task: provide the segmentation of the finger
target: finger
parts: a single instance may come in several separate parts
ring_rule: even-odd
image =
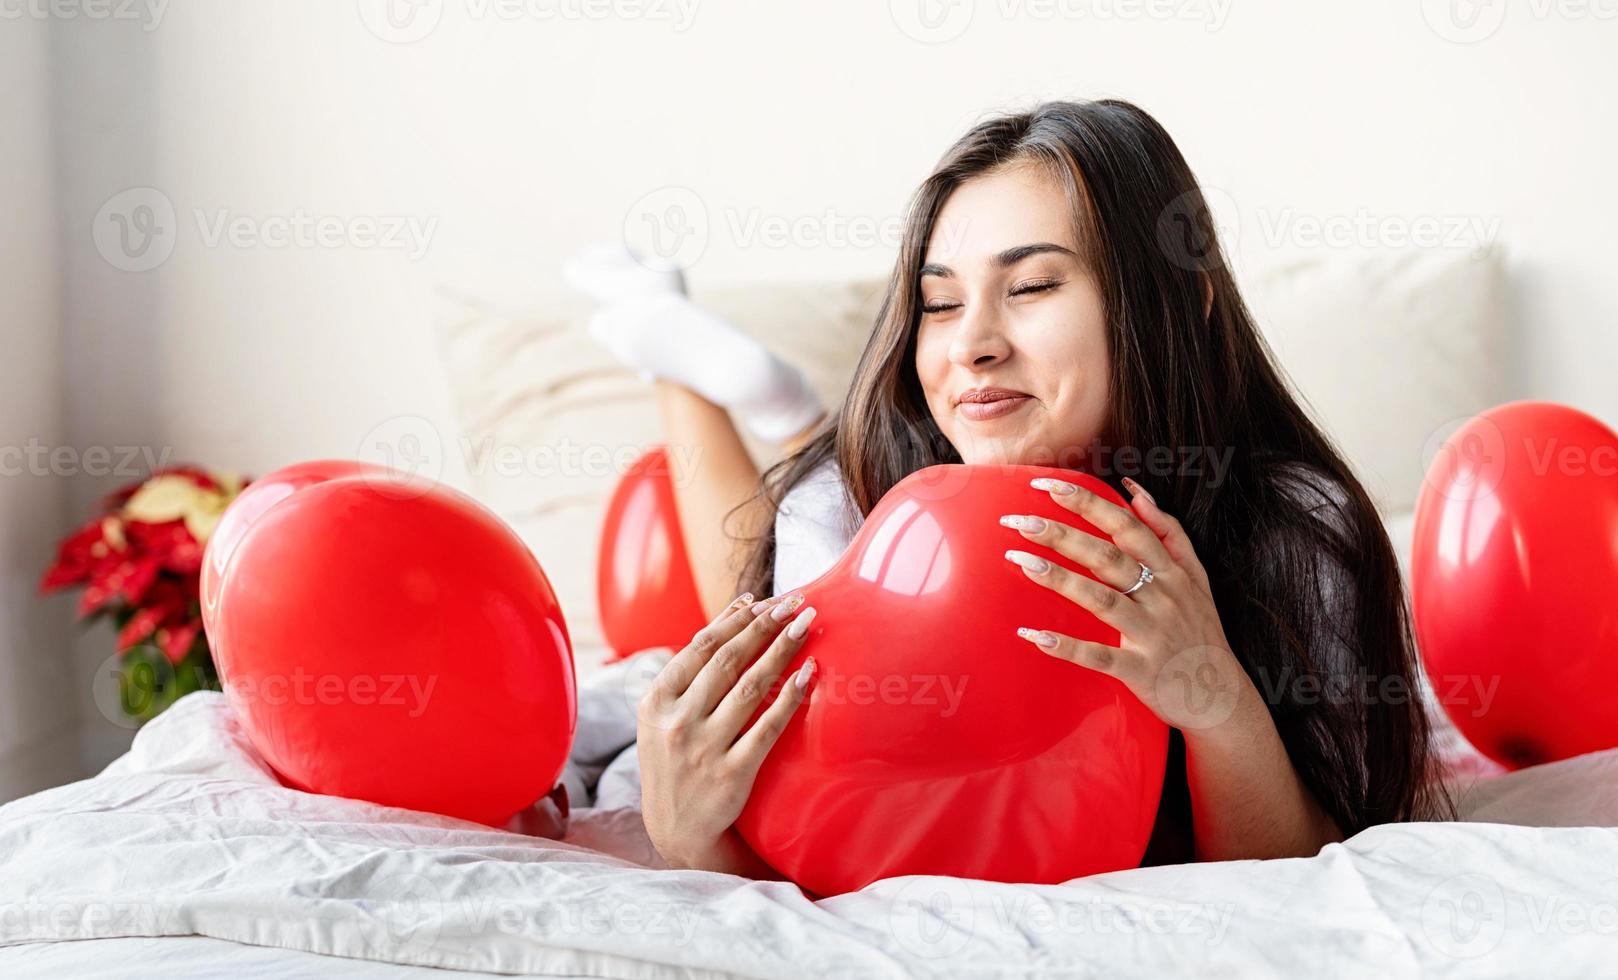
[[[1156,571],[1170,567],[1174,563],[1159,538],[1131,510],[1113,503],[1093,492],[1068,481],[1037,477],[1030,482],[1033,487],[1048,492],[1053,500],[1066,509],[1079,515],[1112,540],[1127,554]]]
[[[1183,526],[1176,518],[1162,510],[1150,493],[1133,480],[1126,477],[1122,480],[1131,494],[1131,503],[1135,513],[1159,538],[1172,559],[1192,574],[1206,589],[1209,585],[1207,575]]]
[[[750,611],[754,601],[751,593],[743,593],[726,606],[675,655],[654,680],[647,693],[654,699],[671,700],[680,697],[688,688],[717,650],[741,631],[756,616]]]
[[[808,684],[815,670],[815,659],[811,656],[783,687],[782,691],[752,726],[736,743],[730,751],[738,763],[748,767],[748,771],[755,774],[767,754],[776,743],[799,706],[807,697]]]
[[[733,688],[744,670],[751,664],[785,625],[786,621],[803,602],[802,594],[794,593],[761,613],[720,647],[700,670],[685,695],[698,717],[707,717]]]
[[[1047,655],[1123,679],[1133,666],[1135,658],[1130,652],[1120,648],[1076,638],[1052,631],[1020,627],[1016,633]]]
[[[810,606],[801,610],[723,698],[713,716],[717,727],[716,732],[725,737],[727,746],[735,739],[777,682],[783,670],[795,657],[806,641],[809,627],[817,615],[816,607]]]
[[[1140,577],[1139,563],[1111,541],[1086,531],[1034,515],[1005,515],[998,521],[1002,525],[1019,531],[1023,538],[1043,545],[1090,570],[1100,581],[1120,591],[1131,587]]]
[[[1094,614],[1105,623],[1125,634],[1139,634],[1147,622],[1147,613],[1130,597],[1125,597],[1118,591],[1085,575],[1073,571],[1032,553],[1013,549],[1005,553],[1006,559],[1019,566],[1028,578],[1060,594]]]

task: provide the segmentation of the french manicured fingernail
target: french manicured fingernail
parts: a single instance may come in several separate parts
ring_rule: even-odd
[[[772,619],[778,622],[784,622],[803,602],[805,597],[801,594],[793,594],[777,605],[770,613]]]
[[[750,610],[751,614],[756,616],[763,612],[770,604],[770,600],[762,600],[753,604]]]
[[[813,657],[809,657],[804,663],[795,676],[794,683],[797,689],[801,692],[806,687],[815,668],[815,662]]]
[[[1020,626],[1016,631],[1018,636],[1046,649],[1054,649],[1058,644],[1057,638],[1047,632]]]
[[[754,598],[752,592],[745,592],[735,599],[729,604],[733,607],[739,607],[752,602]]]
[[[1027,552],[1018,550],[1007,550],[1005,554],[1006,559],[1029,571],[1036,573],[1043,573],[1050,570],[1050,564],[1047,560]]]
[[[1027,515],[1005,515],[998,520],[1002,526],[1032,533],[1039,533],[1046,528],[1047,522],[1040,517]]]
[[[1152,495],[1136,482],[1133,479],[1125,477],[1122,481],[1130,491],[1133,496],[1139,496],[1144,497],[1149,503],[1156,504],[1155,499]]]
[[[1034,488],[1063,495],[1072,494],[1078,489],[1076,485],[1062,480],[1044,477],[1032,479],[1030,485]]]
[[[802,613],[797,616],[787,628],[788,635],[793,639],[803,639],[817,614],[816,608],[811,606],[804,609]]]

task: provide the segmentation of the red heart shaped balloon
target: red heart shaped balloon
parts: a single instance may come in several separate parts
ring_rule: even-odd
[[[1496,407],[1468,421],[1447,440],[1428,471],[1416,511],[1412,557],[1412,605],[1419,650],[1434,693],[1457,728],[1481,753],[1512,769],[1618,745],[1618,612],[1618,434],[1587,414],[1549,402],[1517,402]]]
[[[1048,467],[943,465],[920,470],[899,483],[874,508],[849,549],[832,569],[802,590],[819,613],[791,670],[812,654],[818,666],[809,696],[767,757],[737,827],[748,844],[771,865],[813,893],[828,895],[854,890],[880,878],[920,873],[1046,884],[1139,865],[1153,827],[1165,769],[1168,730],[1119,680],[1049,656],[1015,634],[1018,626],[1040,627],[1116,646],[1120,636],[1080,607],[1037,584],[1003,557],[1008,547],[1028,550],[1073,568],[1073,563],[997,524],[1001,514],[1035,514],[1099,534],[1096,529],[1028,484],[1041,475],[1067,479],[1122,504],[1115,491],[1088,475]]]
[[[615,489],[606,511],[598,554],[597,585],[598,605],[604,636],[615,654],[609,662],[652,647],[682,648],[706,623],[691,571],[677,511],[669,460],[665,448],[657,447],[640,457],[626,472]]]
[[[551,586],[535,558],[511,530],[469,497],[427,481],[402,481],[391,471],[359,462],[323,461],[287,467],[252,483],[228,509],[207,546],[201,585],[204,621],[224,686],[246,735],[285,783],[297,788],[501,825],[552,789],[568,756],[577,715],[573,662],[566,625]]]

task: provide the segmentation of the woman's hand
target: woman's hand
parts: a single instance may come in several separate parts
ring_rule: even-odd
[[[671,866],[725,871],[759,878],[771,873],[746,847],[732,829],[746,802],[762,762],[805,696],[815,663],[809,658],[745,735],[741,731],[774,686],[779,675],[801,647],[816,611],[807,607],[783,631],[783,627],[804,599],[800,593],[754,604],[750,594],[736,598],[661,670],[636,708],[645,825],[654,846]]]
[[[1260,702],[1258,693],[1228,645],[1204,569],[1178,520],[1160,510],[1139,484],[1125,480],[1133,495],[1133,510],[1123,508],[1090,491],[1065,481],[1041,478],[1031,485],[1111,537],[1111,541],[1071,526],[1028,515],[1006,515],[1000,522],[1091,571],[1095,580],[1022,550],[1009,550],[1005,557],[1022,567],[1030,579],[1072,600],[1121,633],[1120,645],[1115,647],[1026,626],[1017,633],[1051,655],[1118,677],[1163,723],[1184,730],[1210,730]],[[1138,582],[1144,564],[1154,577],[1131,594],[1123,594]]]
[[[1148,493],[1128,479],[1133,508],[1128,510],[1063,480],[1037,479],[1032,485],[1112,538],[1112,542],[1070,526],[1021,515],[1009,515],[1000,521],[1091,571],[1099,582],[1020,550],[1006,553],[1031,579],[1062,594],[1120,631],[1120,646],[1112,647],[1039,629],[1021,629],[1018,633],[1051,655],[1116,676],[1161,720],[1183,732],[1186,748],[1186,773],[1192,800],[1195,847],[1198,860],[1310,856],[1343,834],[1296,772],[1262,697],[1228,646],[1205,572],[1179,522],[1159,509]],[[1142,563],[1152,570],[1153,578],[1130,595],[1122,594],[1140,580]]]

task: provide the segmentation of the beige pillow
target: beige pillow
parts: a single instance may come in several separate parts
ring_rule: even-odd
[[[512,526],[538,556],[559,595],[579,655],[580,676],[589,672],[604,648],[595,595],[597,548],[605,506],[621,474],[646,448],[664,441],[651,386],[600,349],[585,333],[588,304],[566,298],[543,314],[514,312],[443,291],[438,334],[459,421],[474,493]],[[839,405],[881,300],[882,284],[870,282],[766,284],[692,291],[696,301],[725,317],[804,372],[827,406]],[[775,459],[776,448],[748,441],[756,459]]]

